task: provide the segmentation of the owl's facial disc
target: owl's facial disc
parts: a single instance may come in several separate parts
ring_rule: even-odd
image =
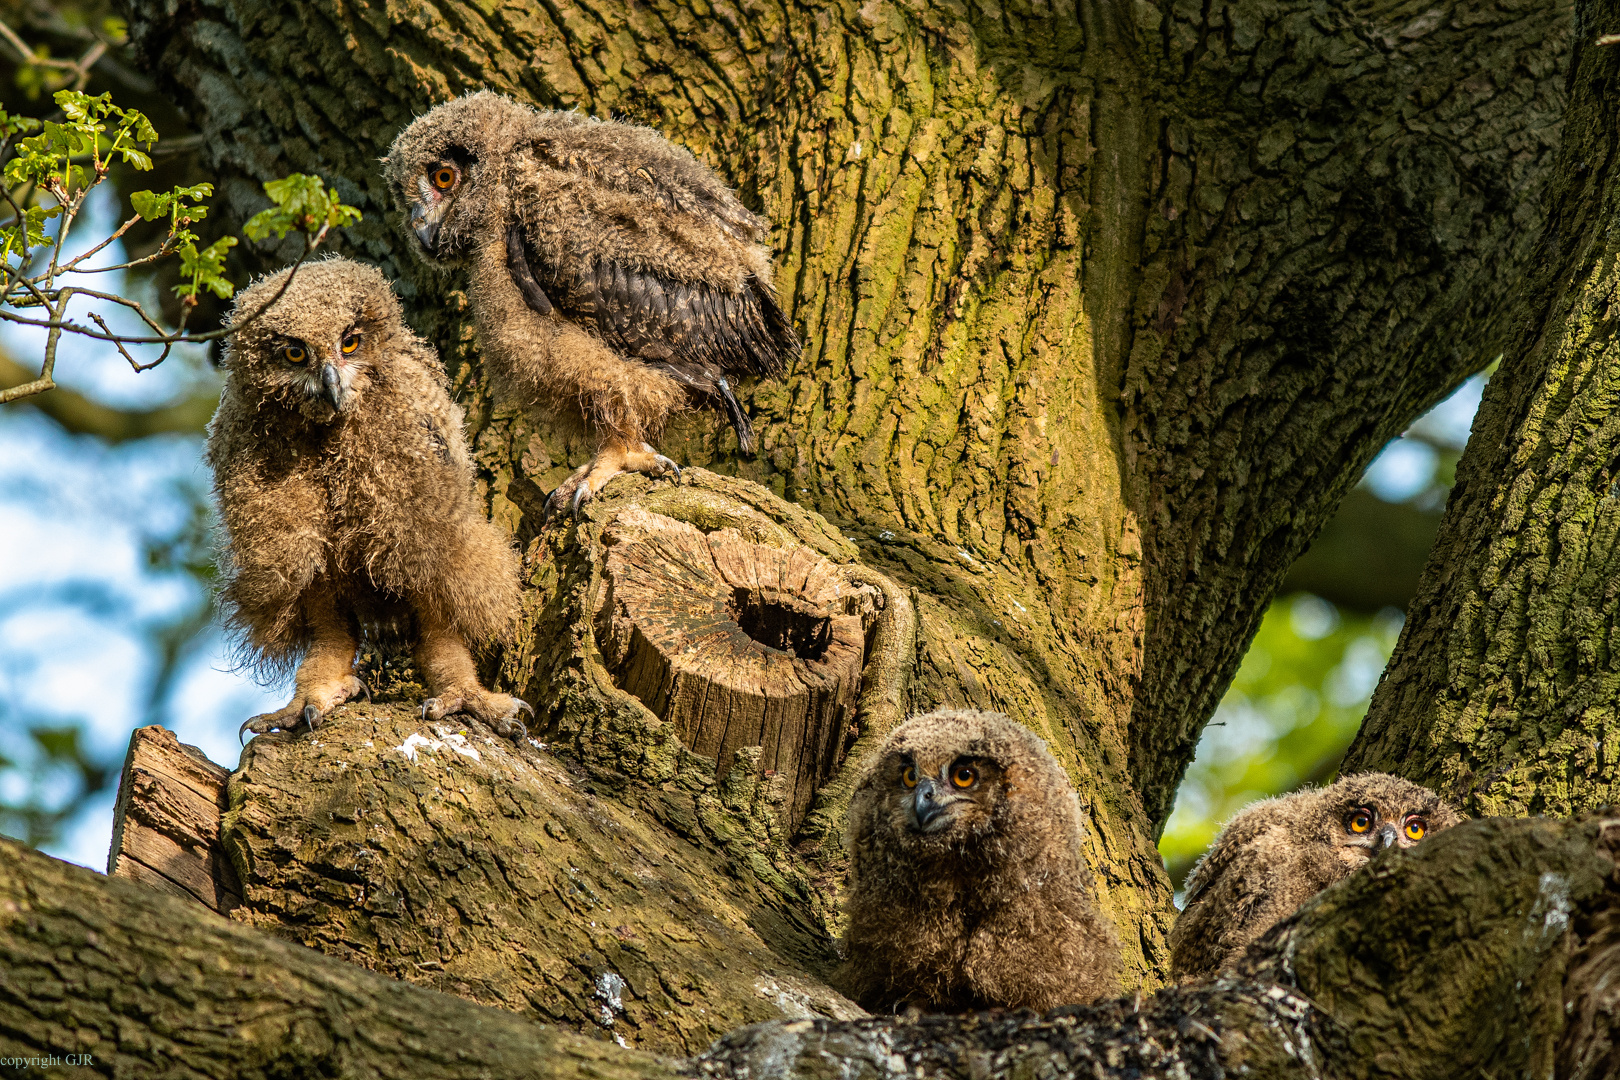
[[[1363,805],[1351,808],[1344,817],[1344,831],[1349,845],[1365,849],[1370,853],[1396,844],[1398,835],[1395,824],[1381,819],[1375,807]]]
[[[415,195],[409,202],[409,219],[410,227],[428,256],[441,257],[445,254],[438,249],[442,227],[461,191],[464,180],[464,170],[457,162],[445,159],[429,163],[417,180]]]
[[[952,826],[972,802],[981,778],[981,769],[971,760],[959,758],[953,762],[939,769],[937,776],[921,776],[915,763],[908,763],[903,770],[901,780],[908,793],[902,800],[905,823],[911,831],[924,834],[938,833]]]
[[[360,392],[359,377],[367,366],[358,353],[362,338],[362,329],[357,325],[349,328],[321,356],[321,351],[296,338],[283,337],[274,349],[274,355],[292,377],[292,383],[311,399],[319,400],[330,406],[330,412],[326,419],[333,420],[350,409]]]

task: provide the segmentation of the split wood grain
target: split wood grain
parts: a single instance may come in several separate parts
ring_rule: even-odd
[[[107,871],[112,876],[129,878],[224,914],[240,904],[240,886],[220,844],[220,819],[226,804],[225,785],[230,771],[210,761],[198,748],[182,743],[167,729],[154,725],[135,730],[121,776]]]

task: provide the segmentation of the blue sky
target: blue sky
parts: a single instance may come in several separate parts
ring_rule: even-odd
[[[118,446],[69,435],[32,409],[0,405],[0,691],[16,713],[31,713],[83,722],[92,745],[121,752],[131,730],[148,719],[150,688],[158,664],[141,627],[171,619],[200,602],[200,588],[187,574],[148,566],[145,540],[173,534],[189,519],[195,499],[209,487],[200,436],[162,436]],[[192,648],[171,691],[157,707],[167,726],[222,764],[233,767],[238,759],[236,728],[245,717],[279,704],[278,695],[229,670],[221,635],[210,630]],[[219,385],[200,348],[137,375],[110,345],[67,337],[59,350],[56,381],[114,406],[151,407]],[[85,808],[50,853],[98,869],[105,869],[114,793],[110,790]],[[0,347],[20,364],[38,365],[43,331],[0,325]],[[74,227],[74,237],[103,238],[116,226],[105,202]],[[0,714],[0,734],[13,754],[22,734]],[[124,330],[134,327],[107,304],[87,305]],[[99,275],[96,286],[112,292],[123,289],[122,275]],[[97,266],[123,261],[121,252],[111,248],[96,259]],[[0,784],[21,779],[0,773]]]

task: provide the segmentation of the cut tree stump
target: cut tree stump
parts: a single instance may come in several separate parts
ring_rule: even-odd
[[[134,880],[225,914],[241,904],[241,888],[218,840],[229,771],[211,761],[198,748],[180,743],[171,731],[156,725],[135,730],[121,776],[107,874]]]
[[[597,615],[596,638],[616,683],[677,730],[691,751],[715,759],[719,775],[726,775],[740,749],[759,745],[761,770],[782,779],[784,823],[793,830],[803,819],[816,793],[842,759],[852,728],[870,627],[875,623],[878,604],[874,588],[852,582],[837,565],[803,546],[776,547],[750,542],[735,528],[706,534],[687,523],[632,507],[616,517],[604,533],[606,586]]]

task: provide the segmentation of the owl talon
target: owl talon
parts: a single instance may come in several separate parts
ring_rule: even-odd
[[[302,713],[302,722],[307,725],[312,732],[318,727],[322,715],[321,711],[312,704],[306,706]]]
[[[528,703],[518,698],[490,692],[474,687],[461,694],[448,693],[424,700],[421,715],[425,721],[438,721],[456,714],[463,714],[482,724],[488,725],[497,735],[517,741],[527,736],[527,727],[518,719],[519,713],[526,712],[532,717],[536,714]]]

